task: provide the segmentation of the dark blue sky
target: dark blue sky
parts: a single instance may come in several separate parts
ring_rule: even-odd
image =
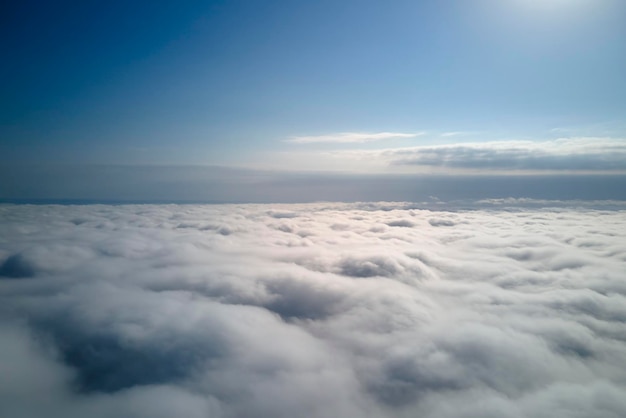
[[[18,2],[3,7],[0,37],[4,59],[1,67],[0,158],[6,162],[162,164],[213,164],[271,168],[385,171],[400,165],[379,155],[441,145],[480,144],[492,149],[495,142],[520,140],[539,144],[539,152],[566,158],[583,153],[607,153],[616,143],[622,153],[626,128],[626,3],[616,0],[573,0],[365,1],[220,1],[154,2],[150,1]],[[553,141],[559,139],[586,138],[582,148],[558,148]],[[405,170],[415,170],[416,164],[406,164]]]

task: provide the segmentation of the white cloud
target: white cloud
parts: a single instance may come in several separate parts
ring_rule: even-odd
[[[532,417],[613,417],[626,415],[626,370],[615,366],[626,363],[626,287],[622,280],[626,251],[626,209],[608,201],[601,209],[557,207],[563,202],[511,199],[482,202],[476,210],[427,210],[410,203],[255,205],[0,206],[0,375],[0,415],[4,417],[50,416],[201,417]]]
[[[289,139],[286,141],[288,142],[304,144],[309,143],[362,143],[397,138],[410,138],[420,136],[424,134],[420,132],[416,133],[381,132],[377,133],[368,133],[345,132],[341,133],[337,133],[324,135],[310,136],[296,136]]]

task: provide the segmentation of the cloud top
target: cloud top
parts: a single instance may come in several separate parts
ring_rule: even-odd
[[[626,210],[622,207],[583,208],[557,207],[559,202],[513,200],[483,201],[473,209],[425,209],[410,203],[373,202],[282,205],[0,205],[0,376],[0,417],[38,416],[91,417],[323,417],[540,417],[569,418],[575,410],[579,416],[601,418],[626,416],[625,365],[626,286],[622,277],[626,260]]]

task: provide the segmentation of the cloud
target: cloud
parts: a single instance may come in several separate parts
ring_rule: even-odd
[[[313,136],[296,136],[286,140],[289,142],[302,144],[313,143],[360,143],[384,140],[395,138],[410,138],[419,136],[425,133],[404,133],[390,132],[368,133],[346,132],[341,133]]]
[[[242,205],[0,205],[0,376],[0,415],[4,417],[52,416],[199,417],[487,417],[625,417],[626,370],[616,366],[626,362],[626,287],[622,280],[626,251],[626,209],[617,202],[568,204],[551,200],[496,199],[456,208],[387,202]]]
[[[379,155],[388,160],[391,165],[429,166],[462,169],[470,169],[512,171],[519,170],[542,171],[626,171],[626,141],[600,138],[570,138],[550,141],[535,142],[529,141],[509,141],[453,144],[394,149],[379,152]]]
[[[439,135],[442,137],[448,137],[461,136],[471,134],[474,132],[464,131],[450,131],[448,132],[444,132]]]

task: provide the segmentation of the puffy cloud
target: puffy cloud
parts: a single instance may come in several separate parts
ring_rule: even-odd
[[[615,202],[588,204],[573,210],[560,202],[513,200],[482,201],[472,209],[425,209],[410,203],[384,203],[273,205],[133,205],[46,206],[4,205],[0,209],[0,413],[4,417],[50,416],[207,417],[572,417],[614,417],[626,415],[626,371],[618,365],[626,364],[626,288],[622,278],[626,256],[626,210]]]

